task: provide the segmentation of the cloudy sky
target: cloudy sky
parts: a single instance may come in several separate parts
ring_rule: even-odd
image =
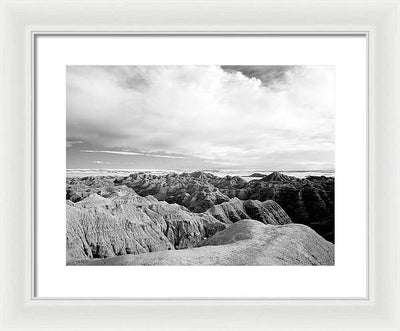
[[[105,168],[114,169],[254,169],[277,170],[334,170],[335,71],[334,66],[214,66],[67,66],[67,169]]]

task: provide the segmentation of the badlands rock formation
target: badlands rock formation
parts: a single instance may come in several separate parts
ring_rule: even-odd
[[[214,206],[207,211],[210,214],[220,221],[226,224],[231,224],[244,219],[250,219],[257,220],[265,224],[278,225],[292,223],[289,217],[285,212],[276,202],[269,200],[262,202],[255,200],[249,200],[243,201],[237,198],[234,198],[226,202]]]
[[[104,259],[97,259],[89,261],[76,261],[70,264],[105,265],[224,265],[232,266],[242,265],[334,265],[334,245],[325,240],[308,227],[300,224],[288,224],[280,226],[268,225],[252,220],[241,220],[200,243],[197,248],[175,251],[162,251],[137,255],[127,255]]]
[[[334,242],[334,178],[321,176],[302,179],[275,172],[267,176],[248,182],[237,176],[218,177],[211,174],[200,172],[193,173],[171,174],[160,176],[144,173],[136,173],[129,176],[116,178],[108,177],[99,178],[89,177],[81,179],[70,179],[67,183],[67,199],[78,201],[92,193],[102,194],[101,190],[117,185],[123,185],[129,187],[142,196],[152,195],[159,200],[178,204],[185,207],[194,212],[205,212],[212,207],[236,197],[242,200],[257,200],[261,202],[272,200],[278,203],[294,223],[298,223],[308,225],[329,241]]]
[[[189,212],[186,208],[177,205],[159,201],[152,196],[142,197],[134,193],[127,193],[123,191],[105,198],[94,193],[77,203],[69,202],[66,207],[67,223],[67,261],[79,259],[94,258],[102,258],[119,255],[136,254],[161,250],[181,249],[195,246],[202,240],[225,228],[227,226],[208,214],[197,214]]]
[[[284,209],[294,223],[298,223],[308,225],[329,241],[334,242],[334,178],[326,177],[308,177],[304,179],[288,176],[275,172],[259,180],[253,180],[249,182],[246,190],[241,193],[240,199],[249,199],[262,201],[269,200],[274,200]]]
[[[190,174],[170,174],[163,176],[158,176],[150,174],[140,173],[131,174],[130,176],[116,179],[115,184],[123,184],[134,189],[139,195],[151,195],[155,197],[159,200],[166,201],[170,203],[176,203],[186,207],[193,212],[204,212],[211,207],[217,204],[228,201],[231,199],[210,182],[216,176],[200,172],[195,172]]]
[[[283,244],[275,249],[276,256],[261,254],[262,258],[255,263],[266,264],[272,263],[283,264],[289,263],[302,264],[319,263],[324,264],[330,261],[326,256],[318,256],[319,247],[331,247],[317,233],[329,241],[334,242],[334,179],[321,176],[302,179],[275,173],[248,182],[237,176],[218,177],[208,173],[194,172],[195,173],[172,174],[158,176],[146,173],[135,173],[126,177],[112,176],[68,178],[66,190],[67,228],[67,264],[86,263],[91,260],[104,259],[109,262],[114,257],[129,255],[140,255],[134,264],[148,264],[143,259],[153,254],[168,257],[166,264],[175,262],[180,256],[189,263],[215,263],[207,258],[192,258],[189,251],[202,252],[210,241],[219,246],[226,244],[219,240],[219,233],[232,234],[228,231],[241,231],[243,227],[235,225],[247,219],[258,221],[257,225],[243,225],[245,231],[249,227],[268,235],[268,244],[262,243],[264,248],[272,249],[276,244],[275,239]],[[209,248],[208,252],[227,264],[226,255],[221,247],[216,250]],[[242,257],[232,261],[233,264],[240,264],[250,252],[246,248],[246,255],[240,250]],[[284,241],[291,252],[288,257],[277,255],[288,253],[283,249]],[[304,246],[310,254],[315,257],[318,263],[308,257],[303,251]],[[184,250],[188,253],[167,253],[167,251]],[[295,225],[291,222],[304,224],[308,226]],[[296,260],[295,255],[305,254]],[[311,240],[307,245],[303,240]],[[257,236],[256,240],[258,243],[261,238]]]

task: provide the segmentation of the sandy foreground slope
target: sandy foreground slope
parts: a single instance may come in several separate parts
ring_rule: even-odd
[[[233,266],[240,265],[334,265],[334,245],[323,238],[310,228],[300,224],[271,225],[252,220],[242,220],[233,224],[224,230],[199,243],[198,247],[181,250],[167,250],[135,255],[126,255],[100,259],[72,261],[67,264],[71,265],[200,265],[204,266],[217,265]]]

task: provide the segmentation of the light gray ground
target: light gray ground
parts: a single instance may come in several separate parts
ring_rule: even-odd
[[[71,262],[71,265],[168,265],[199,265],[203,266],[218,265],[242,265],[334,265],[334,245],[324,239],[309,227],[298,224],[288,224],[280,226],[274,225],[267,225],[254,220],[241,220],[200,243],[198,247],[189,249],[168,251],[161,251],[136,255],[126,255],[103,259],[83,260]]]

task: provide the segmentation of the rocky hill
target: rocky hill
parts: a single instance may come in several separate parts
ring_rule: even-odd
[[[98,177],[68,178],[66,190],[67,236],[67,260],[69,264],[79,260],[106,259],[118,256],[131,255],[139,255],[161,251],[171,251],[194,248],[214,241],[207,241],[210,237],[219,238],[217,234],[247,219],[254,220],[261,224],[290,229],[291,235],[301,235],[307,231],[300,227],[288,227],[293,223],[302,223],[308,225],[327,240],[334,242],[334,179],[321,176],[302,179],[275,173],[248,182],[239,177],[233,176],[219,177],[203,172],[188,173],[158,176],[142,173],[138,173],[125,177],[106,176]],[[287,249],[297,251],[300,246],[281,234],[287,245],[296,245]],[[316,244],[326,246],[325,241],[312,231],[312,237]],[[268,233],[276,233],[271,228]]]
[[[232,266],[241,265],[334,265],[334,245],[325,240],[309,227],[298,224],[289,224],[278,226],[268,225],[252,220],[240,220],[224,230],[217,233],[213,236],[199,243],[197,247],[178,251],[161,251],[136,255],[127,255],[104,259],[96,259],[88,261],[74,261],[69,263],[73,265],[195,265],[228,265]]]
[[[151,195],[162,201],[166,201],[170,203],[176,203],[186,207],[193,212],[204,212],[211,207],[217,204],[228,201],[230,198],[214,186],[212,182],[216,176],[200,172],[196,172],[189,174],[170,174],[163,176],[158,176],[150,174],[140,173],[131,174],[130,176],[114,180],[116,185],[122,184],[134,189],[137,193],[144,196]],[[225,185],[229,185],[227,182]]]
[[[79,259],[98,258],[129,254],[137,254],[162,250],[181,249],[195,246],[202,240],[225,228],[227,226],[208,214],[200,213],[193,213],[181,206],[160,201],[150,196],[142,197],[134,193],[124,191],[113,194],[107,199],[95,193],[76,203],[69,201],[66,206],[67,224],[67,261]]]
[[[255,200],[249,200],[243,201],[237,198],[233,198],[227,202],[224,202],[218,205],[211,207],[207,212],[220,221],[226,224],[231,224],[239,221],[243,219],[250,219],[257,220],[265,224],[278,225],[292,223],[289,217],[285,212],[276,202],[269,200],[262,202]]]
[[[97,188],[97,193],[91,193],[86,197],[78,202],[67,201],[66,211],[67,219],[67,260],[102,258],[130,254],[138,254],[163,250],[183,249],[196,246],[199,242],[224,229],[234,222],[251,217],[267,224],[282,224],[289,223],[290,219],[282,209],[276,203],[269,201],[262,203],[258,201],[247,201],[243,202],[236,198],[224,204],[215,206],[205,213],[193,213],[186,208],[177,204],[171,204],[164,201],[160,201],[150,195],[143,197],[135,193],[130,187],[122,186],[109,186]],[[244,212],[239,218],[234,218],[231,211],[243,208]]]
[[[258,180],[251,180],[245,190],[240,190],[239,198],[244,200],[248,199],[261,201],[272,200],[278,203],[290,217],[293,222],[308,225],[329,241],[334,242],[334,178],[326,177],[322,176],[318,177],[309,177],[302,179],[277,173],[273,173]]]
[[[334,178],[321,176],[302,179],[274,172],[267,176],[248,182],[237,176],[218,177],[211,174],[200,172],[172,174],[160,176],[144,173],[136,173],[126,177],[86,177],[79,179],[75,178],[67,180],[67,199],[76,202],[86,197],[93,192],[106,197],[108,190],[112,191],[114,186],[123,186],[131,189],[142,196],[153,196],[160,201],[164,201],[181,205],[196,213],[205,212],[213,207],[229,201],[235,197],[241,200],[257,200],[261,202],[272,200],[279,204],[293,222],[308,225],[329,241],[334,242]]]

